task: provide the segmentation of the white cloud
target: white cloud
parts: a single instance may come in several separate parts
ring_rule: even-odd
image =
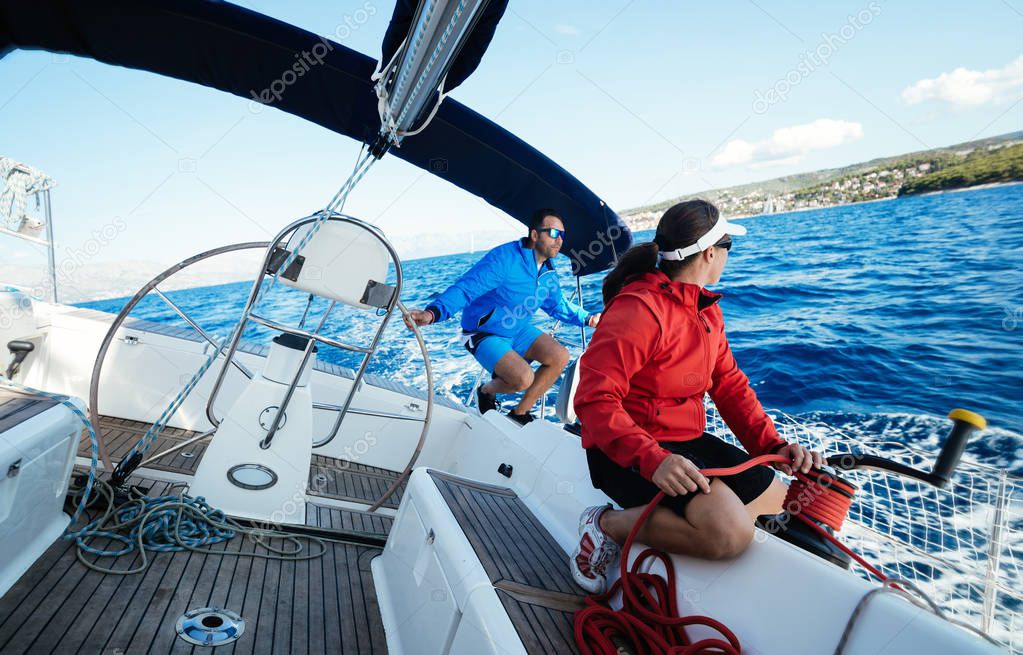
[[[725,166],[748,162],[752,160],[755,154],[756,149],[755,145],[747,141],[740,139],[735,139],[730,141],[716,154],[712,160],[712,164],[716,166]]]
[[[903,102],[910,105],[918,104],[930,100],[941,100],[960,108],[977,106],[1000,99],[1023,87],[1023,54],[1005,67],[979,71],[961,67],[949,72],[945,72],[934,78],[920,80],[904,89],[900,96]]]
[[[578,28],[572,25],[562,24],[558,24],[555,29],[560,34],[571,36],[578,36],[580,32],[579,32]]]
[[[711,160],[712,166],[721,167],[750,163],[757,167],[791,164],[798,162],[803,155],[812,151],[827,149],[857,140],[863,136],[863,129],[861,123],[832,119],[819,119],[811,123],[776,129],[769,138],[754,143],[741,139],[732,139]]]

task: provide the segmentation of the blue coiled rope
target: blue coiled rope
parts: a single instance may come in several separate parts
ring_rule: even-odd
[[[145,571],[149,562],[148,552],[175,552],[187,550],[198,552],[213,552],[224,555],[286,560],[306,560],[322,556],[327,551],[326,540],[306,535],[300,536],[276,530],[247,527],[227,517],[222,511],[209,505],[203,497],[191,497],[183,493],[150,497],[133,487],[129,489],[130,499],[115,507],[115,490],[103,480],[97,480],[95,488],[106,501],[106,507],[100,516],[67,536],[76,542],[78,560],[87,567],[105,574],[128,575]],[[234,552],[225,550],[211,551],[209,547],[233,538],[239,534],[246,534],[267,552]],[[104,567],[89,559],[87,555],[99,558],[116,558],[137,553],[140,558],[139,564],[131,568]],[[275,537],[291,543],[291,548],[279,548],[266,541]],[[307,551],[302,539],[318,544],[319,548]],[[96,540],[106,540],[103,547],[95,546]]]
[[[145,550],[157,552],[174,552],[218,543],[234,537],[236,532],[224,526],[227,517],[222,512],[208,505],[203,498],[185,498],[181,496],[167,495],[153,498],[142,496],[136,497],[89,523],[72,534],[82,552],[100,556],[116,557],[133,552],[139,543]],[[125,544],[121,549],[97,548],[89,545],[87,539],[102,537]],[[127,529],[127,534],[120,532]]]

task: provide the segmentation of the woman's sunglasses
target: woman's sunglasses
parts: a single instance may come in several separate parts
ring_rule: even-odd
[[[732,239],[727,239],[727,240],[716,243],[715,246],[721,248],[725,249],[727,252],[732,246]]]
[[[538,233],[545,234],[549,235],[552,239],[563,238],[565,234],[564,230],[556,228],[541,228],[537,229]]]

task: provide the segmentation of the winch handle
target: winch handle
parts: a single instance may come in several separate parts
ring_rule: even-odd
[[[931,472],[925,472],[879,456],[862,454],[838,454],[829,456],[826,460],[829,466],[839,470],[870,469],[882,470],[923,481],[943,489],[950,480],[961,458],[969,439],[975,431],[986,429],[987,423],[983,416],[968,410],[958,408],[951,411],[948,416],[953,422],[953,426],[945,441]]]

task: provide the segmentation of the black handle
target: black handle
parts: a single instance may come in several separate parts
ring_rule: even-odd
[[[29,353],[33,351],[35,347],[32,342],[20,340],[13,340],[7,343],[7,347],[13,358],[4,375],[11,380],[18,372],[20,366]]]
[[[987,424],[983,416],[963,409],[955,409],[947,415],[954,423],[931,471],[927,472],[898,463],[879,456],[862,454],[845,454],[828,456],[827,463],[838,470],[870,469],[882,470],[923,481],[943,489],[950,480],[960,460],[970,437],[975,431],[985,429]]]
[[[951,478],[959,462],[964,451],[968,440],[975,431],[986,428],[986,420],[978,414],[961,409],[955,409],[947,416],[954,421],[953,427],[942,448],[931,474],[933,479],[932,484],[940,488],[944,488]]]

